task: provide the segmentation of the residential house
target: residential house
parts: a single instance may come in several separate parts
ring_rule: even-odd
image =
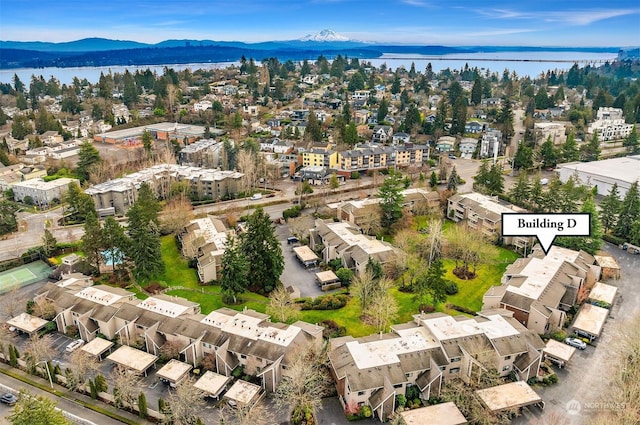
[[[386,144],[392,140],[393,132],[393,127],[386,125],[376,125],[373,129],[372,142]]]
[[[481,106],[486,107],[498,107],[502,105],[502,100],[499,98],[485,98],[481,100]]]
[[[495,157],[500,154],[500,150],[502,139],[502,135],[501,131],[493,129],[488,129],[482,136],[481,140],[481,144],[479,153],[479,157],[482,158]]]
[[[478,146],[479,140],[472,138],[462,138],[459,143],[459,150],[462,156],[471,158],[475,152]]]
[[[194,103],[193,108],[195,112],[197,112],[204,111],[208,109],[212,109],[212,105],[213,105],[212,101],[208,100],[205,99]]]
[[[400,144],[409,143],[411,138],[409,134],[401,132],[398,132],[392,135],[392,142],[395,146],[395,144]]]
[[[520,259],[508,266],[501,280],[502,285],[491,287],[483,296],[483,309],[503,308],[513,312],[514,318],[531,330],[539,334],[548,334],[563,328],[566,317],[566,312],[578,302],[580,292],[592,286],[600,276],[600,269],[593,256],[583,251],[576,251],[556,246],[552,246],[546,256],[541,250],[535,250],[529,257]]]
[[[366,124],[371,113],[369,110],[363,109],[359,109],[354,112],[354,123],[357,125]]]
[[[465,133],[470,133],[475,134],[480,133],[485,130],[486,124],[487,123],[482,123],[477,121],[470,121],[465,124]]]
[[[456,142],[456,138],[452,136],[441,136],[436,143],[436,150],[441,153],[446,153],[454,151]]]

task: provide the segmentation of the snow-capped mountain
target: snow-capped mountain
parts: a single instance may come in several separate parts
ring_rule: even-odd
[[[353,41],[348,38],[333,31],[328,29],[325,29],[315,34],[308,34],[298,40],[301,41],[327,42],[342,42]]]

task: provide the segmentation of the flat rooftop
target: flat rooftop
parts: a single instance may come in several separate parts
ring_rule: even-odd
[[[68,186],[72,182],[79,182],[77,179],[67,178],[64,177],[49,181],[45,181],[40,178],[36,178],[23,181],[15,183],[13,187],[20,187],[32,189],[37,190],[50,190],[55,188],[59,188]]]
[[[352,232],[353,228],[349,223],[341,222],[337,223],[326,223],[328,228],[332,230],[338,237],[344,241],[347,245],[352,246],[356,245],[360,247],[368,254],[373,254],[392,250],[393,248],[376,239],[371,239],[360,233],[356,233]]]
[[[608,309],[600,307],[587,303],[585,303],[580,309],[572,326],[572,328],[583,331],[593,336],[599,336],[609,313]]]
[[[318,256],[307,246],[305,245],[306,246],[301,246],[293,248],[293,250],[297,257],[303,262],[310,262],[319,260]]]
[[[178,382],[192,369],[192,365],[180,361],[175,359],[172,359],[160,369],[155,374],[160,377],[168,380],[174,383]]]
[[[10,326],[12,326],[22,331],[30,334],[39,330],[43,328],[48,322],[48,321],[35,316],[33,316],[25,312],[8,320],[6,323]]]
[[[181,303],[174,302],[164,299],[157,297],[150,297],[137,304],[137,307],[150,311],[154,312],[170,317],[175,318],[188,311],[190,307]]]
[[[491,339],[518,335],[520,332],[516,329],[500,314],[487,316],[488,320],[478,321],[473,318],[466,318],[461,320],[457,320],[451,316],[445,316],[426,319],[422,320],[423,325],[428,328],[435,338],[439,340],[447,340],[460,338],[475,335],[484,334]]]
[[[224,397],[235,401],[245,406],[251,404],[254,400],[260,393],[262,389],[260,386],[241,380],[237,380],[232,386],[226,393]]]
[[[428,330],[422,327],[395,331],[399,336],[396,338],[389,338],[365,342],[353,341],[346,343],[348,349],[358,368],[363,369],[374,367],[378,367],[399,362],[398,355],[403,354],[427,350],[440,347],[439,342],[435,340]]]
[[[157,361],[158,357],[147,352],[123,345],[107,357],[107,359],[117,364],[140,373],[143,373]]]
[[[75,294],[76,297],[92,301],[99,304],[107,306],[111,305],[134,294],[127,291],[116,291],[112,290],[120,288],[114,288],[104,285],[99,285],[97,286],[91,286],[83,289]]]
[[[565,362],[569,362],[572,357],[576,352],[576,348],[566,344],[550,339],[543,350],[544,353],[552,357]]]
[[[495,412],[504,410],[517,408],[535,404],[542,402],[541,398],[525,381],[518,381],[476,391],[476,393],[481,399],[488,409]]]
[[[617,287],[600,282],[596,282],[593,287],[590,293],[588,298],[592,300],[598,301],[602,301],[612,305],[614,300],[617,293],[618,288]]]
[[[607,181],[616,180],[630,184],[640,179],[640,155],[634,155],[625,157],[608,159],[590,162],[575,162],[557,165],[559,169],[566,169],[570,172],[576,171],[606,178]]]
[[[233,378],[229,377],[210,371],[207,371],[198,379],[194,385],[194,387],[203,391],[214,397],[218,397],[227,385]]]
[[[255,317],[239,312],[232,316],[217,311],[213,311],[200,321],[201,323],[218,328],[225,332],[254,340],[261,340],[276,344],[283,346],[288,346],[299,333],[302,329],[294,325],[290,325],[283,329],[274,327],[268,325],[264,318]]]
[[[616,269],[620,269],[619,265],[615,259],[611,256],[594,255],[594,257],[598,265],[603,268]]]
[[[453,402],[447,402],[439,404],[424,407],[400,412],[400,414],[406,425],[463,425],[468,423],[464,416]]]
[[[321,283],[334,282],[338,280],[339,280],[336,274],[331,270],[326,270],[328,271],[324,271],[316,273],[315,273],[317,281]]]
[[[528,262],[522,270],[514,276],[524,276],[527,278],[518,286],[508,284],[507,291],[535,300],[539,299],[546,287],[547,287],[558,270],[565,261],[573,262],[577,259],[579,252],[555,246],[552,246],[548,253],[544,258],[530,257]]]
[[[82,346],[81,350],[86,352],[94,356],[98,357],[100,356],[114,345],[114,343],[108,340],[98,337],[87,343]]]
[[[497,214],[506,213],[513,213],[514,210],[506,206],[501,204],[490,197],[476,192],[469,192],[471,193],[461,194],[460,197],[468,199],[474,201],[478,203],[480,207]]]

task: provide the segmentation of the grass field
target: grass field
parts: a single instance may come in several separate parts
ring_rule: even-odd
[[[181,256],[173,236],[162,237],[162,252],[166,267],[166,273],[156,281],[167,287],[181,286],[191,289],[179,289],[169,290],[167,294],[181,297],[200,304],[202,312],[206,314],[218,308],[227,307],[240,311],[245,307],[264,313],[269,299],[257,294],[247,292],[241,295],[241,304],[229,305],[223,302],[219,286],[200,286],[195,272]],[[476,279],[465,281],[452,274],[455,264],[453,260],[444,260],[446,278],[458,283],[459,293],[449,297],[445,303],[436,306],[436,310],[455,315],[461,313],[444,308],[446,303],[451,303],[479,312],[482,306],[482,297],[489,287],[500,284],[501,277],[506,267],[518,258],[518,254],[498,247],[499,255],[493,263],[478,267]],[[344,308],[337,310],[309,310],[300,312],[300,320],[312,323],[318,323],[324,320],[334,320],[338,325],[346,327],[348,334],[356,337],[369,335],[376,332],[376,328],[360,321],[361,312],[359,300],[353,297]],[[401,292],[396,287],[390,291],[398,303],[398,314],[394,323],[404,323],[412,320],[412,316],[418,312],[418,302],[414,301],[413,294]]]

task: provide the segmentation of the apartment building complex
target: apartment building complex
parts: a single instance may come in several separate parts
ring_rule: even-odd
[[[92,186],[84,191],[92,197],[97,209],[114,208],[117,214],[124,214],[137,198],[137,192],[141,184],[146,181],[150,186],[158,198],[165,198],[169,193],[173,182],[187,182],[192,199],[209,199],[216,200],[226,198],[234,198],[242,190],[242,173],[231,171],[223,171],[171,164],[160,164],[123,177]]]
[[[508,310],[498,309],[479,312],[477,317],[451,316],[440,313],[415,315],[412,322],[392,326],[390,333],[373,335],[360,338],[344,337],[331,340],[329,356],[331,371],[335,381],[339,398],[344,407],[369,405],[380,420],[385,420],[396,408],[395,395],[405,395],[408,386],[417,386],[423,400],[439,396],[443,382],[448,379],[459,378],[467,382],[489,368],[495,368],[503,377],[515,372],[522,381],[536,376],[541,362],[544,343],[536,333],[528,330],[517,321]]]
[[[605,142],[609,141],[622,140],[630,134],[634,125],[626,123],[624,118],[622,109],[607,107],[600,107],[597,112],[597,116],[594,122],[589,124],[587,132],[589,135],[597,134],[600,142]]]
[[[546,256],[541,250],[535,250],[531,256],[517,260],[507,268],[501,280],[502,285],[491,287],[483,296],[483,309],[503,308],[513,312],[514,318],[531,330],[539,334],[546,334],[562,329],[568,310],[579,301],[579,295],[584,289],[592,286],[600,276],[600,269],[593,256],[583,251],[576,251],[556,246],[552,246]]]
[[[65,332],[67,326],[74,325],[78,327],[82,340],[91,341],[100,333],[110,340],[117,336],[121,344],[141,348],[149,353],[157,356],[164,345],[169,343],[179,347],[180,358],[196,367],[206,355],[215,358],[215,372],[227,376],[238,366],[243,366],[245,373],[260,378],[262,387],[268,391],[274,391],[281,378],[287,374],[287,364],[297,348],[321,344],[323,328],[303,322],[297,322],[291,325],[270,322],[267,315],[246,309],[241,312],[225,308],[213,311],[207,315],[201,314],[199,305],[181,298],[162,295],[156,295],[143,300],[137,299],[133,293],[117,288],[100,285],[85,287],[58,285],[49,282],[39,292],[34,302],[52,302],[56,312],[54,321],[61,332]]]
[[[12,187],[14,194],[14,199],[19,202],[24,202],[30,198],[34,205],[41,207],[48,207],[55,200],[60,201],[67,191],[70,184],[74,182],[79,184],[78,179],[68,178],[61,178],[49,181],[46,181],[41,178],[32,179],[14,183]]]
[[[218,279],[221,266],[221,261],[226,245],[228,235],[233,232],[225,227],[224,223],[220,220],[211,216],[193,220],[177,235],[180,242],[182,255],[186,258],[196,260],[196,264],[197,272],[200,282],[205,283]]]

